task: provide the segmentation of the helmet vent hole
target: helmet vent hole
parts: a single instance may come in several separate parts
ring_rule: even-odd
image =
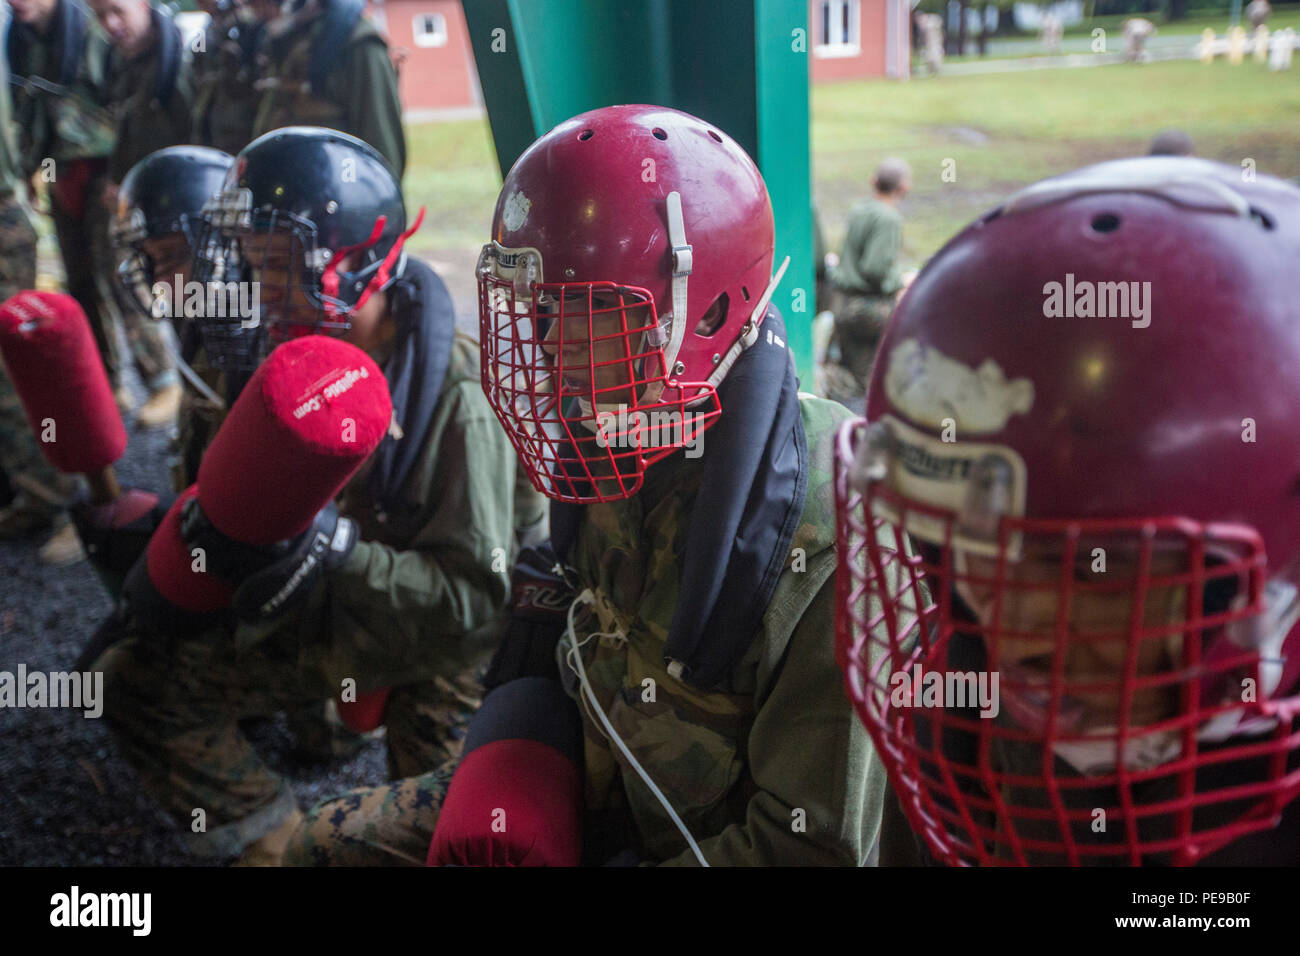
[[[710,337],[716,333],[725,325],[728,312],[729,298],[727,294],[723,293],[714,302],[696,326],[695,334],[702,337]]]
[[[1116,231],[1119,227],[1121,223],[1120,217],[1112,213],[1103,213],[1094,217],[1091,224],[1093,230],[1099,233],[1110,233]]]
[[[1263,211],[1256,207],[1250,207],[1250,216],[1266,230],[1271,231],[1275,229],[1276,225],[1274,219]]]
[[[662,141],[667,139],[667,132],[661,128],[654,128],[652,131],[652,135],[657,139]]]
[[[594,134],[594,130],[588,128],[583,130],[580,134],[578,138],[582,141],[588,140],[592,138]]]
[[[722,143],[722,138],[717,132],[713,130],[709,130],[708,135],[718,143]]]
[[[749,302],[751,297],[748,291],[747,287],[742,285],[741,289],[742,295],[745,301]]]

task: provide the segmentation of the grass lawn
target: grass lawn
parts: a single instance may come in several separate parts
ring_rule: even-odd
[[[1121,65],[1087,69],[930,78],[907,83],[863,81],[815,86],[812,93],[814,187],[830,249],[838,249],[845,212],[853,199],[869,192],[869,175],[880,158],[898,154],[913,164],[914,190],[904,205],[906,254],[921,263],[966,223],[1023,185],[1094,161],[1144,153],[1150,136],[1162,129],[1179,126],[1192,136],[1201,155],[1235,165],[1251,157],[1260,171],[1289,178],[1300,176],[1300,84],[1294,74],[1272,73],[1250,61],[1240,66],[1180,61],[1135,66]],[[955,159],[956,182],[941,182],[942,163]]]
[[[1300,75],[1274,74],[1251,62],[1234,68],[1221,61],[1207,67],[1193,61],[1087,69],[918,79],[909,83],[875,80],[818,85],[812,91],[814,187],[830,249],[838,248],[848,207],[855,198],[869,193],[869,176],[876,163],[887,155],[904,156],[914,166],[914,191],[904,205],[906,254],[913,263],[921,263],[967,222],[1030,182],[1098,160],[1142,153],[1152,133],[1177,126],[1192,135],[1201,154],[1236,165],[1252,157],[1260,171],[1288,177],[1300,177]],[[500,182],[486,119],[408,126],[409,163],[404,185],[412,209],[428,206],[426,225],[412,241],[412,250],[431,259],[447,279],[462,311],[473,309],[473,265],[485,239]],[[941,182],[941,165],[948,157],[956,161],[956,182]]]

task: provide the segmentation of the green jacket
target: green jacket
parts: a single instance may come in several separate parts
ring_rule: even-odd
[[[583,660],[594,691],[613,726],[686,824],[710,865],[863,865],[878,834],[886,775],[845,695],[833,643],[835,547],[832,452],[835,429],[850,414],[836,403],[800,395],[811,466],[807,498],[786,571],[781,576],[756,639],[723,688],[705,693],[672,678],[665,669],[663,654],[679,592],[680,550],[701,472],[700,461],[675,456],[649,469],[641,492],[624,501],[586,507],[570,558],[581,587],[597,592],[596,607],[578,615],[576,637],[602,632],[584,645]],[[664,810],[618,750],[606,739],[588,708],[584,708],[586,806],[605,822],[630,817],[629,839],[649,858],[665,865],[695,865],[696,859]]]
[[[56,172],[59,161],[78,159],[106,158],[111,154],[116,136],[106,80],[106,67],[109,49],[108,42],[93,15],[82,6],[88,21],[84,54],[78,64],[75,80],[65,88],[57,83],[57,65],[54,61],[52,32],[42,37],[28,26],[14,22],[12,29],[21,33],[26,43],[25,55],[9,64],[14,76],[28,79],[24,86],[14,87],[14,119],[19,131],[19,148],[24,178],[28,178],[41,169],[43,159],[54,159]],[[80,0],[58,0],[59,4],[76,3]],[[56,7],[55,24],[60,15]]]
[[[356,678],[359,690],[404,684],[434,676],[411,671],[410,660],[420,657],[435,662],[435,654],[419,652],[431,640],[458,638],[497,622],[505,606],[515,551],[515,528],[518,520],[515,511],[515,454],[481,390],[477,345],[458,334],[419,466],[413,469],[400,496],[405,506],[388,513],[377,512],[364,494],[370,468],[364,465],[339,497],[340,512],[357,521],[360,540],[343,566],[327,575],[299,611],[292,611],[262,625],[239,624],[236,645],[246,648],[286,629],[299,631],[300,664],[327,674],[334,685],[345,677]],[[354,660],[358,643],[373,649],[366,674],[350,673],[330,658],[334,647],[345,648],[348,660]]]
[[[181,57],[174,89],[166,107],[154,95],[155,80],[160,67],[159,45],[156,37],[149,49],[128,61],[117,49],[110,53],[107,70],[110,104],[117,124],[118,138],[110,160],[109,174],[114,183],[120,183],[132,166],[150,153],[171,146],[189,143],[194,93],[191,56],[178,37]],[[166,28],[175,28],[168,16],[162,21]]]
[[[850,295],[892,295],[903,287],[898,260],[901,247],[902,219],[896,208],[874,199],[867,199],[851,208],[842,254],[831,278],[837,289]]]
[[[390,163],[400,182],[406,163],[406,147],[396,72],[389,57],[387,44],[368,18],[360,18],[346,42],[336,69],[329,73],[322,96],[312,92],[309,85],[313,48],[324,23],[319,14],[278,37],[267,37],[261,56],[266,58],[259,82],[263,90],[254,122],[254,136],[288,125],[310,125],[337,129],[369,143]]]

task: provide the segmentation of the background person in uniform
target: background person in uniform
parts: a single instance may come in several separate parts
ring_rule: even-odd
[[[116,192],[127,172],[143,157],[159,149],[189,141],[193,96],[190,55],[170,14],[144,0],[88,0],[111,42],[107,73],[110,102],[117,124],[117,139],[109,164],[109,182],[103,197],[110,210],[116,211]],[[117,299],[136,366],[151,396],[137,415],[137,424],[143,427],[165,426],[175,420],[181,396],[179,377],[162,338],[167,334],[162,325],[144,318],[132,304],[121,300],[119,283],[110,284]]]
[[[253,9],[265,25],[258,57],[258,78],[255,85],[262,92],[254,121],[254,136],[289,125],[321,126],[346,132],[373,146],[386,159],[401,181],[406,163],[406,146],[396,72],[390,59],[386,41],[363,12],[362,0],[294,0],[282,11],[278,4],[258,0]]]
[[[897,206],[911,189],[911,167],[901,158],[884,159],[873,176],[874,197],[856,203],[849,213],[847,230],[839,260],[832,271],[834,326],[825,371],[827,396],[859,411],[866,391],[875,350],[898,293],[905,287],[905,277],[899,266],[903,222]]]
[[[261,324],[241,338],[232,327],[204,326],[209,358],[234,373],[257,363],[273,341],[324,329],[326,304],[337,311],[327,317],[336,333],[366,351],[385,370],[400,433],[392,432],[317,521],[329,539],[356,542],[346,554],[332,555],[330,570],[298,580],[308,556],[292,542],[258,576],[258,583],[295,591],[278,613],[254,611],[192,634],[168,631],[150,617],[130,577],[111,626],[121,637],[95,667],[105,669],[106,716],[120,747],[148,790],[175,819],[195,852],[214,857],[240,855],[243,862],[274,862],[300,817],[289,784],[264,764],[239,728],[239,719],[291,710],[338,695],[343,677],[355,678],[358,692],[392,687],[385,715],[390,771],[396,777],[428,771],[454,757],[479,693],[476,676],[492,652],[484,631],[504,609],[518,529],[546,520],[540,495],[528,515],[515,513],[515,455],[482,395],[475,345],[455,332],[451,298],[433,269],[401,251],[408,234],[400,187],[382,158],[364,143],[333,130],[294,127],[260,137],[238,156],[214,211],[238,209],[245,188],[251,192],[253,219],[245,228],[207,223],[193,279],[205,282],[217,260],[244,259],[261,288]],[[208,563],[237,590],[250,573],[248,553],[205,524],[199,508],[189,539],[204,548]],[[328,261],[340,282],[331,295],[322,251],[352,250]],[[206,809],[206,833],[189,832],[193,807]],[[377,241],[367,243],[380,216],[387,222]],[[352,523],[357,534],[334,536],[343,521]],[[313,280],[303,281],[306,261],[314,261]]]
[[[14,20],[8,38],[11,71],[22,84],[16,87],[14,104],[24,176],[36,186],[44,183],[66,275],[67,289],[87,314],[120,407],[128,413],[134,403],[122,380],[122,360],[118,337],[122,321],[112,284],[113,256],[107,230],[111,212],[102,200],[109,181],[108,166],[117,139],[106,74],[109,49],[107,39],[90,11],[78,0],[16,0],[11,4]],[[133,351],[147,348],[139,334],[132,343]],[[148,362],[140,371],[148,376]]]
[[[194,65],[196,93],[191,139],[193,143],[217,149],[233,156],[252,140],[259,95],[254,86],[256,75],[255,54],[262,24],[243,0],[200,0],[199,7],[211,17],[204,36],[203,49],[194,53]]]
[[[84,553],[67,518],[66,507],[75,488],[75,479],[59,473],[41,453],[17,395],[0,361],[0,466],[15,496],[0,511],[0,541],[55,532],[37,553],[43,563],[61,565],[79,561]],[[8,63],[6,52],[0,50],[0,302],[35,286],[37,235],[18,187],[20,180],[18,156],[13,134]],[[8,25],[8,11],[0,11],[0,16]]]

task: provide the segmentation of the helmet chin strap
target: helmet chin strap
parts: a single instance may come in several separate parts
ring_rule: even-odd
[[[351,253],[369,248],[378,242],[386,225],[387,217],[381,214],[376,220],[370,236],[363,242],[336,250],[321,274],[321,291],[327,298],[324,312],[332,317],[339,311],[328,299],[339,300],[340,272],[341,265]],[[384,288],[395,274],[400,273],[401,269],[393,270],[393,266],[402,254],[405,241],[419,229],[425,216],[425,208],[421,207],[414,223],[409,229],[399,235],[384,259],[369,266],[373,273],[354,305],[349,309],[349,313],[359,310],[374,292]],[[365,269],[359,272],[364,276]]]

